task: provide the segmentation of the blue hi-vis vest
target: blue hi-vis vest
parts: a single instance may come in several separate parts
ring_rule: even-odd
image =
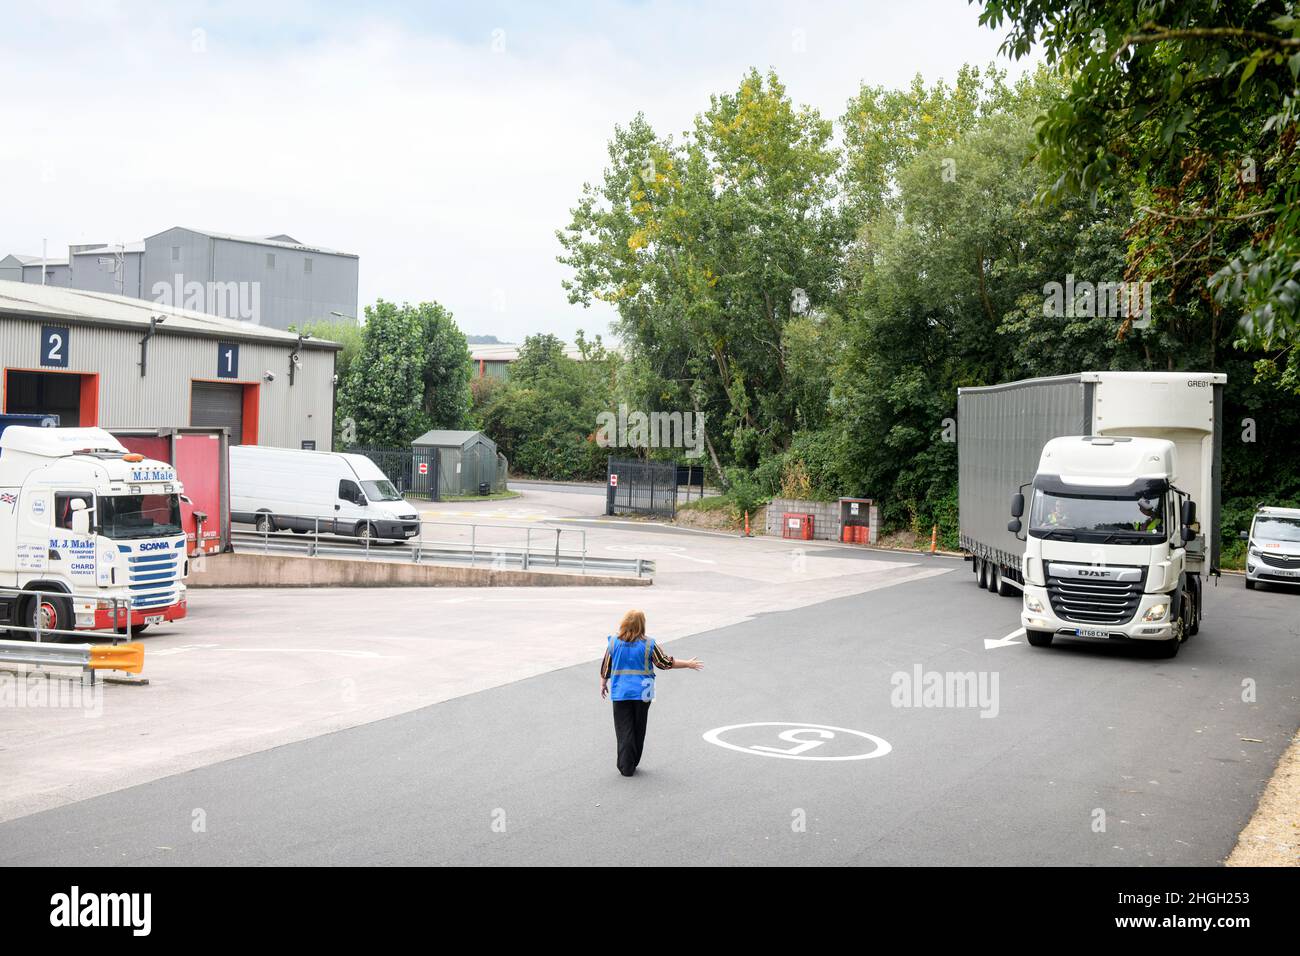
[[[652,658],[653,641],[646,637],[630,642],[622,640],[615,636],[609,636],[611,690],[610,698],[615,701],[638,700],[650,701],[654,699],[655,676]]]

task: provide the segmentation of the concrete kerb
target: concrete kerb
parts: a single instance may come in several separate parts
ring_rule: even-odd
[[[296,587],[509,587],[532,586],[650,586],[653,579],[562,572],[404,564],[395,562],[369,562],[338,558],[240,553],[228,553],[205,558],[202,570],[192,569],[186,585],[196,588],[223,587],[255,588]]]

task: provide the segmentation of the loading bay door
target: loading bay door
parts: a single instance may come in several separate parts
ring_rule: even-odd
[[[190,426],[227,427],[231,445],[241,443],[243,432],[244,387],[240,385],[205,382],[192,382]]]

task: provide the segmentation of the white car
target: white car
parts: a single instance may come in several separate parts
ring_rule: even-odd
[[[230,448],[231,513],[233,521],[255,524],[259,531],[292,530],[299,533],[315,531],[352,535],[362,538],[406,540],[418,536],[420,525],[418,512],[399,493],[377,465],[364,455],[240,445]]]
[[[1247,538],[1246,589],[1253,590],[1259,582],[1300,585],[1300,508],[1261,507],[1254,516]]]

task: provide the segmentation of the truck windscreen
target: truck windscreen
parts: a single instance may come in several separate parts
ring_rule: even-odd
[[[112,539],[127,539],[162,536],[182,533],[179,496],[175,494],[107,496],[98,497],[96,503],[98,515],[99,533]]]
[[[1035,489],[1030,516],[1029,532],[1039,537],[1050,537],[1055,531],[1082,540],[1098,541],[1117,535],[1128,537],[1140,536],[1146,539],[1161,539],[1166,536],[1164,496],[1136,497],[1123,497],[1058,494]]]

